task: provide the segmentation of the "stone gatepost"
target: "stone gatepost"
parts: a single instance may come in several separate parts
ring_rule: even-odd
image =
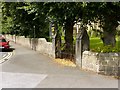
[[[54,21],[50,22],[50,28],[49,28],[50,30],[49,34],[50,32],[50,36],[52,39],[52,57],[55,58],[56,57],[55,52],[56,51],[55,48],[55,43],[56,45],[55,40],[57,32],[56,28],[55,27]]]
[[[82,68],[82,43],[81,45],[82,40],[80,36],[78,35],[77,34],[76,43],[76,64]]]
[[[55,36],[56,38],[55,34],[53,37],[52,35],[52,53],[54,59],[55,57]]]
[[[77,65],[82,68],[82,35],[80,30],[80,26],[81,25],[77,24],[77,30],[76,41],[75,50],[75,54],[76,58],[75,56],[76,61],[76,65]]]

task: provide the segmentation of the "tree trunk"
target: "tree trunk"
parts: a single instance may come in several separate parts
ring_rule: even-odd
[[[110,45],[114,47],[116,45],[116,41],[115,37],[116,33],[116,29],[117,25],[114,24],[116,23],[108,22],[110,23],[105,22],[105,26],[103,27],[104,31],[103,33],[103,37],[101,38],[105,46],[106,45]]]
[[[55,39],[55,54],[56,58],[60,58],[61,56],[61,52],[60,54],[61,50],[61,34],[59,30],[58,31],[58,27],[56,27],[57,31],[57,33]]]
[[[116,41],[114,32],[111,33],[109,32],[104,31],[103,36],[102,38],[101,38],[105,46],[106,45],[110,45],[114,47],[116,45]]]
[[[89,51],[90,49],[90,43],[89,36],[85,28],[83,28],[82,31],[82,44],[81,48],[82,46],[82,51]]]
[[[72,53],[73,51],[73,24],[74,26],[73,22],[71,22],[67,21],[65,24],[65,52],[68,53]]]
[[[103,35],[102,40],[105,46],[106,45],[110,45],[114,47],[116,45],[116,41],[115,37],[116,33],[116,27],[119,25],[117,21],[116,20],[115,16],[111,15],[107,16],[109,15],[106,15],[106,18],[104,22],[103,31]]]

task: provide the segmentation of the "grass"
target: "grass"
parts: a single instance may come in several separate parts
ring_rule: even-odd
[[[95,49],[93,48],[103,46],[103,44],[102,40],[99,39],[99,37],[95,37],[93,38],[94,37],[90,38],[90,49]]]
[[[91,37],[90,40],[90,50],[96,52],[120,52],[120,35],[119,38],[117,35],[116,37],[116,46],[114,47],[108,46],[104,46],[102,40],[98,37]],[[76,37],[74,37],[74,45],[76,42]],[[64,47],[63,46],[65,44],[62,44],[62,48],[61,49],[62,51]],[[62,37],[63,42],[64,41],[64,37]]]
[[[94,38],[90,38],[90,47],[91,51],[100,52],[120,52],[120,37],[116,37],[116,46],[115,47],[105,46],[103,44],[102,40],[98,37],[92,37]]]
[[[116,43],[116,47],[120,48],[120,36],[116,38],[117,42]]]

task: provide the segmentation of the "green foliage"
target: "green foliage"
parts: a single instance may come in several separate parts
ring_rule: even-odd
[[[97,3],[93,2],[88,2],[90,3],[87,3],[86,11],[85,15],[89,17],[86,18],[91,21],[97,22],[97,20],[100,20],[100,25],[101,23],[100,27],[102,27],[102,29],[107,22],[110,27],[111,27],[111,23],[113,26],[118,26],[118,21],[120,21],[120,14],[119,16],[120,12],[120,9],[119,11],[120,7],[120,3],[116,2],[101,2]]]
[[[2,30],[7,33],[8,33],[8,32],[12,34],[23,35],[26,37],[34,37],[36,38],[43,37],[48,39],[49,37],[49,24],[47,20],[46,19],[46,14],[45,16],[42,10],[43,4],[44,3],[38,3],[38,4],[34,2],[35,3],[25,2],[3,2],[2,5],[2,13],[3,11],[2,20],[2,26],[3,26]]]
[[[96,22],[100,24],[99,27],[102,28],[103,32],[103,36],[106,40],[105,40],[104,44],[109,45],[113,45],[115,46],[115,42],[114,44],[112,44],[112,38],[111,40],[109,39],[110,40],[108,44],[107,41],[107,38],[109,38],[108,35],[112,35],[114,37],[116,34],[116,27],[118,27],[120,20],[120,3],[118,2],[102,2],[96,3],[92,2],[88,2],[87,4],[85,16],[89,21],[90,24],[92,22],[90,21],[95,22]]]
[[[11,2],[3,2],[2,5],[2,28],[3,32],[20,35],[23,35],[27,37],[34,37],[38,38],[42,37],[47,38],[48,41],[49,39],[49,22],[52,21],[53,21],[62,26],[66,24],[66,21],[68,24],[65,26],[69,26],[69,22],[70,23],[74,24],[79,21],[80,21],[87,24],[91,22],[92,21],[96,22],[96,21],[100,20],[101,27],[106,31],[111,31],[112,33],[116,30],[114,30],[118,25],[118,21],[120,21],[120,3],[114,2],[101,2],[97,3],[89,2],[71,2],[73,3],[67,2],[58,2],[60,3],[52,2]],[[72,37],[72,35],[70,36],[65,36],[68,37]],[[34,34],[35,32],[35,36]],[[96,45],[98,45],[97,43]]]
[[[80,9],[84,6],[81,5],[84,3],[80,2],[79,3],[77,2],[70,3],[70,2],[65,3],[67,2],[53,3],[54,2],[50,3],[45,3],[44,6],[45,9],[43,9],[48,11],[48,13],[47,13],[50,18],[55,21],[62,25],[64,24],[62,23],[65,23],[68,18],[70,22],[72,21],[73,22],[79,19],[80,17],[81,19],[82,10]]]

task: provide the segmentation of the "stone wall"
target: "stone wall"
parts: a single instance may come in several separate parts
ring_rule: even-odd
[[[99,53],[87,51],[84,51],[82,55],[82,60],[80,60],[78,56],[78,58],[76,58],[76,64],[80,67],[82,67],[82,69],[90,70],[101,74],[108,75],[112,75],[116,76],[120,75],[119,70],[120,72],[120,53]],[[38,51],[43,54],[46,54],[51,57],[55,58],[55,52],[54,50],[56,49],[52,48],[55,46],[50,42],[47,42],[45,38],[26,38],[23,36],[15,36],[17,37],[10,35],[6,35],[6,38],[19,44],[21,44],[21,45],[32,49]]]
[[[55,58],[55,55],[53,54],[55,54],[53,49],[52,48],[53,46],[51,42],[47,42],[45,38],[26,38],[23,36],[8,35],[7,35],[4,36],[9,40],[21,45],[32,49],[33,50],[40,52],[38,53],[46,54],[51,57],[54,58]]]
[[[119,75],[120,67],[120,53],[97,53],[88,51],[84,51],[83,53],[82,60],[82,68],[85,69],[94,71],[101,74],[107,75],[111,75],[118,76]]]

